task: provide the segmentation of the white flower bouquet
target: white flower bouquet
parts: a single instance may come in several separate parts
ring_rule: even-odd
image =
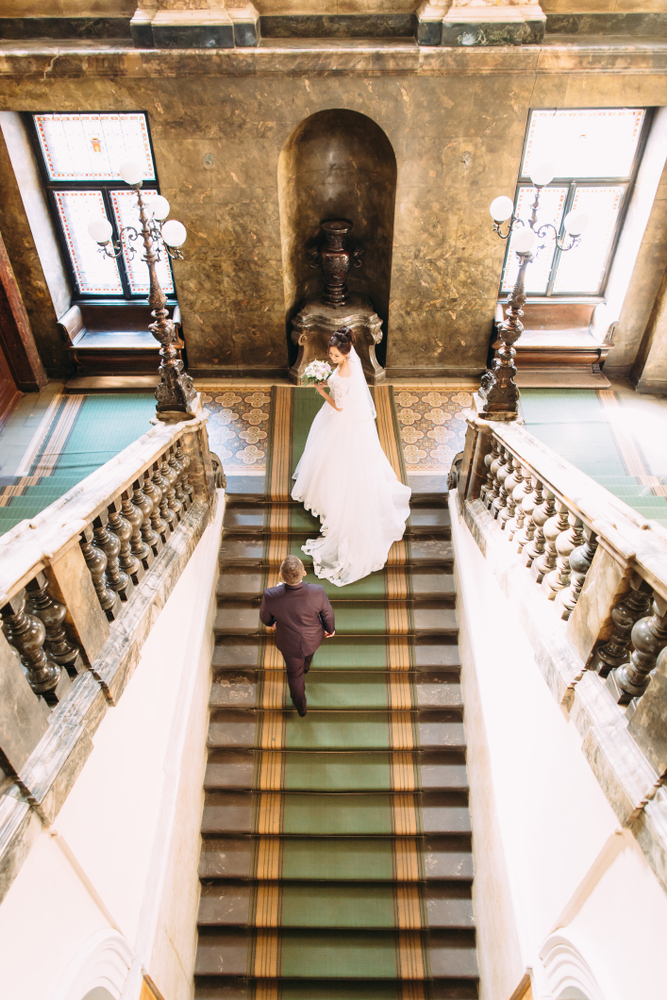
[[[310,363],[305,369],[302,378],[303,385],[318,385],[326,383],[332,373],[332,369],[328,363],[324,361],[316,361]]]

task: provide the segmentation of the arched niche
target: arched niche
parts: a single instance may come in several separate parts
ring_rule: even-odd
[[[307,299],[316,297],[322,286],[321,274],[309,266],[307,249],[319,243],[319,225],[324,219],[345,218],[354,222],[349,245],[364,248],[363,266],[350,272],[347,284],[350,291],[370,298],[383,323],[384,337],[377,351],[379,362],[384,365],[386,359],[387,329],[390,288],[396,179],[396,158],[390,141],[379,125],[365,115],[347,109],[332,109],[315,113],[300,123],[286,141],[279,158],[278,179],[287,327],[290,364],[297,354],[290,337],[291,321]]]
[[[83,1000],[114,1000],[114,998],[110,992],[104,987],[96,987],[84,995]]]

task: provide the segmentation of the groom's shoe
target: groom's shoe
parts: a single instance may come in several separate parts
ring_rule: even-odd
[[[304,717],[306,716],[307,712],[308,711],[302,711],[304,712],[298,711],[298,715],[303,718]]]

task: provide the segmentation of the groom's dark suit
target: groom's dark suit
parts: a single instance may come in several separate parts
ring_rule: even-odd
[[[302,716],[306,712],[305,675],[315,652],[323,640],[325,632],[332,634],[335,630],[334,612],[323,586],[301,583],[295,586],[284,584],[265,589],[260,610],[260,619],[267,627],[277,623],[276,636],[276,645],[285,660],[291,697],[296,708]]]

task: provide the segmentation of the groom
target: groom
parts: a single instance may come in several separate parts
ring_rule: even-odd
[[[330,639],[335,633],[335,623],[333,610],[323,586],[302,583],[306,572],[301,559],[289,554],[283,561],[280,568],[281,585],[265,589],[260,610],[260,619],[265,626],[276,629],[276,645],[285,660],[291,699],[301,717],[306,715],[305,674],[309,670],[313,656],[325,636]]]

